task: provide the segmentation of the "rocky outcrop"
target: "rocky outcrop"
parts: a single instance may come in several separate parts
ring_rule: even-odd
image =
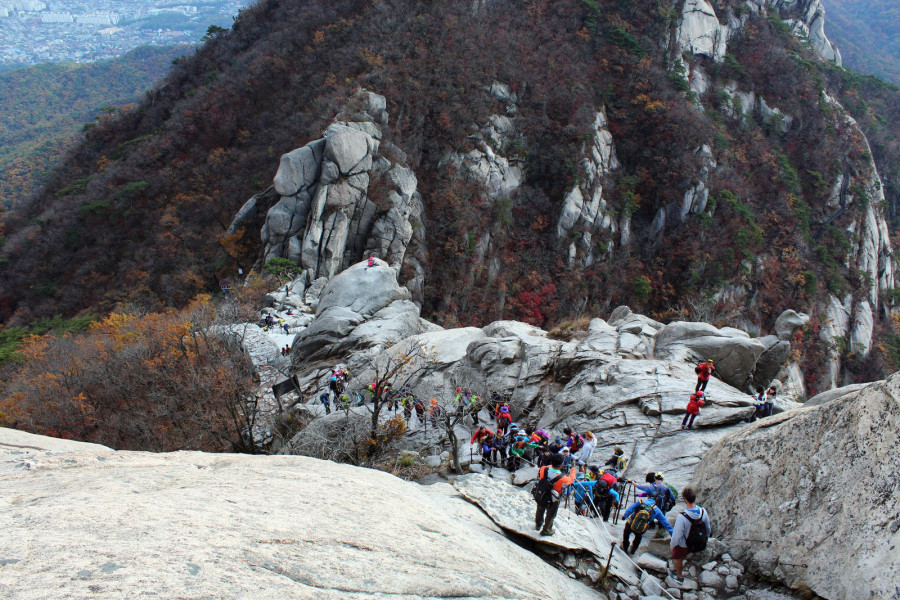
[[[683,5],[681,22],[677,32],[677,41],[681,48],[694,54],[707,56],[720,63],[725,56],[728,31],[727,27],[720,25],[719,20],[713,8],[707,0],[686,0]]]
[[[425,277],[421,262],[424,258],[424,212],[414,173],[405,163],[405,153],[383,138],[383,129],[388,121],[385,97],[364,90],[357,93],[320,139],[283,155],[272,186],[280,198],[268,209],[261,233],[264,246],[262,261],[284,258],[297,262],[306,270],[305,285],[321,278],[330,279],[353,263],[368,255],[381,258],[394,268],[411,274],[407,283],[420,303]],[[255,196],[241,210],[230,227],[233,231],[259,209],[261,201]],[[372,195],[376,184],[379,189],[377,197]]]
[[[574,186],[565,196],[557,228],[557,235],[561,240],[569,242],[567,247],[569,264],[571,267],[578,258],[587,266],[592,265],[600,253],[595,243],[597,234],[601,232],[607,232],[609,237],[614,236],[618,228],[614,211],[610,209],[603,197],[603,183],[610,183],[610,177],[613,171],[619,168],[612,137],[609,131],[605,108],[596,113],[593,124],[591,140],[581,150],[581,167],[585,174],[584,182]],[[605,242],[604,252],[612,251],[612,241]]]
[[[745,564],[749,561],[762,575],[778,578],[797,590],[807,589],[825,598],[888,598],[900,595],[900,555],[895,551],[900,541],[900,489],[895,482],[900,463],[897,449],[900,426],[900,373],[884,382],[868,386],[820,406],[800,409],[757,423],[736,434],[725,437],[707,453],[695,473],[699,496],[716,499],[707,505],[712,519]]]
[[[446,483],[420,487],[382,472],[296,456],[270,457],[179,452],[170,454],[122,452],[0,429],[0,515],[5,527],[0,542],[0,594],[5,598],[119,598],[151,593],[159,597],[272,598],[321,600],[387,598],[415,600],[445,598],[604,598],[598,592],[570,578],[509,539],[479,508],[460,498]],[[476,559],[488,552],[497,565],[513,565],[500,576]]]
[[[377,258],[373,267],[368,267],[366,263],[359,263],[342,272],[327,284],[318,300],[315,319],[297,335],[292,345],[291,358],[296,368],[329,358],[345,356],[355,351],[368,350],[356,356],[357,360],[377,353],[389,344],[397,342],[420,332],[419,309],[412,301],[409,291],[398,284],[396,271]]]
[[[419,398],[448,397],[459,385],[490,399],[495,393],[509,399],[516,420],[559,432],[566,426],[595,432],[599,440],[597,456],[609,455],[614,445],[626,445],[632,458],[629,474],[664,468],[675,485],[687,484],[702,453],[724,435],[742,427],[753,412],[753,398],[742,390],[767,346],[743,332],[696,323],[664,324],[619,306],[607,321],[593,318],[587,330],[569,342],[553,339],[544,330],[515,321],[499,321],[486,326],[455,329],[424,328],[413,305],[385,265],[367,268],[361,263],[330,281],[319,302],[316,319],[298,335],[291,352],[294,371],[311,399],[303,408],[305,421],[325,438],[341,428],[334,413],[325,419],[317,398],[327,387],[328,368],[337,362],[349,365],[354,378],[348,389],[351,395],[373,379],[373,357],[380,352],[380,360],[413,355],[425,358],[403,381]],[[697,379],[693,369],[697,359],[716,358],[722,380],[714,379],[708,386],[709,399],[692,432],[680,432],[684,408]],[[311,453],[302,430],[279,451]],[[460,455],[468,457],[470,430],[461,431]],[[414,433],[423,425],[416,420],[409,425]],[[794,407],[787,396],[781,411]],[[774,359],[767,368],[781,367]]]

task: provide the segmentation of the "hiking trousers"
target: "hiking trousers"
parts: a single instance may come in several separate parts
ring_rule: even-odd
[[[630,523],[626,521],[623,533],[623,550],[630,554],[634,554],[641,542],[643,534],[632,531]],[[633,543],[629,551],[629,540],[632,534],[633,533],[635,537]]]
[[[686,413],[682,423],[682,429],[686,428],[691,429],[697,414]]]
[[[611,511],[613,503],[613,498],[609,494],[595,499],[595,504],[604,522],[608,521]]]
[[[558,511],[560,503],[559,501],[546,504],[538,503],[535,516],[535,528],[539,530],[550,531]]]
[[[708,383],[710,379],[702,380],[704,379],[698,377],[698,380],[695,392],[700,391],[705,391]]]

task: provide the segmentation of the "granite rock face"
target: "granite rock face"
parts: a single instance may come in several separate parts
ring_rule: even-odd
[[[716,503],[707,507],[725,542],[746,563],[796,589],[808,589],[825,598],[887,598],[900,596],[900,552],[900,491],[895,478],[900,466],[900,373],[883,382],[871,384],[822,405],[791,411],[757,423],[722,439],[707,453],[695,472],[699,497],[716,497]],[[836,556],[840,556],[840,568],[834,568]]]
[[[414,172],[405,164],[406,154],[389,142],[382,143],[382,130],[388,119],[384,97],[362,89],[351,98],[345,109],[319,139],[283,155],[272,187],[279,196],[268,209],[261,232],[264,247],[262,263],[278,257],[298,262],[304,269],[306,286],[321,278],[329,279],[366,256],[381,258],[398,271],[403,267],[411,274],[405,282],[421,303],[425,272],[420,261],[424,258],[424,211]],[[239,211],[230,229],[231,233],[263,204],[255,196]],[[373,197],[376,185],[380,191]]]
[[[272,598],[322,600],[388,598],[408,600],[447,598],[579,598],[600,600],[604,596],[569,577],[511,541],[480,509],[462,499],[447,485],[418,486],[382,472],[295,456],[216,455],[193,452],[162,454],[122,452],[0,429],[0,515],[5,527],[0,540],[0,596],[14,600],[53,598],[92,599],[150,596],[166,598]],[[516,565],[499,576],[477,559],[488,549],[498,564]]]

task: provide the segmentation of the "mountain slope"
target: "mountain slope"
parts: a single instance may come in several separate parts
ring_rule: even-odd
[[[105,111],[116,109],[126,103],[138,101],[143,93],[170,70],[173,60],[191,52],[188,46],[139,48],[117,59],[86,64],[66,63],[45,64],[22,68],[0,75],[0,203],[7,208],[25,199],[37,190],[57,161],[73,143],[77,131]]]
[[[891,299],[893,264],[883,212],[883,189],[864,135],[825,93],[827,65],[791,32],[805,27],[821,52],[828,50],[815,2],[716,2],[689,0],[673,9],[668,2],[560,1],[452,3],[342,1],[338,2],[264,2],[243,13],[230,33],[209,43],[175,70],[136,111],[98,123],[34,202],[8,217],[0,309],[11,323],[50,313],[109,308],[117,303],[176,304],[255,263],[262,249],[259,233],[267,206],[238,232],[227,229],[244,200],[267,188],[281,155],[316,139],[361,86],[385,96],[390,117],[381,142],[414,171],[424,208],[423,314],[445,325],[509,317],[550,324],[627,302],[667,320],[690,314],[759,331],[785,308],[803,308],[814,316],[812,331],[834,321],[835,310],[847,313],[846,324],[807,342],[811,362],[840,347],[865,359]],[[505,163],[516,185],[493,187],[477,174]],[[388,211],[375,188],[369,192],[378,215]],[[835,366],[826,377],[832,386],[842,374]]]
[[[822,0],[826,8],[830,34],[841,50],[846,65],[853,70],[879,76],[896,84],[900,84],[900,7],[895,2],[863,0]]]

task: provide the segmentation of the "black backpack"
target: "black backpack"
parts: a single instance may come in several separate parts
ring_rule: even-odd
[[[559,498],[553,498],[553,487],[563,476],[562,472],[556,477],[551,480],[547,476],[549,468],[545,470],[543,475],[534,486],[532,490],[532,495],[538,504],[545,505],[553,501],[558,501]]]
[[[664,514],[673,508],[677,502],[671,489],[667,485],[663,484],[661,485],[654,485],[654,489],[650,492],[650,496]]]
[[[709,532],[703,520],[704,514],[702,507],[701,509],[700,516],[695,519],[689,516],[686,512],[682,513],[689,522],[690,526],[686,539],[686,546],[689,552],[699,552],[705,550],[707,544]]]

